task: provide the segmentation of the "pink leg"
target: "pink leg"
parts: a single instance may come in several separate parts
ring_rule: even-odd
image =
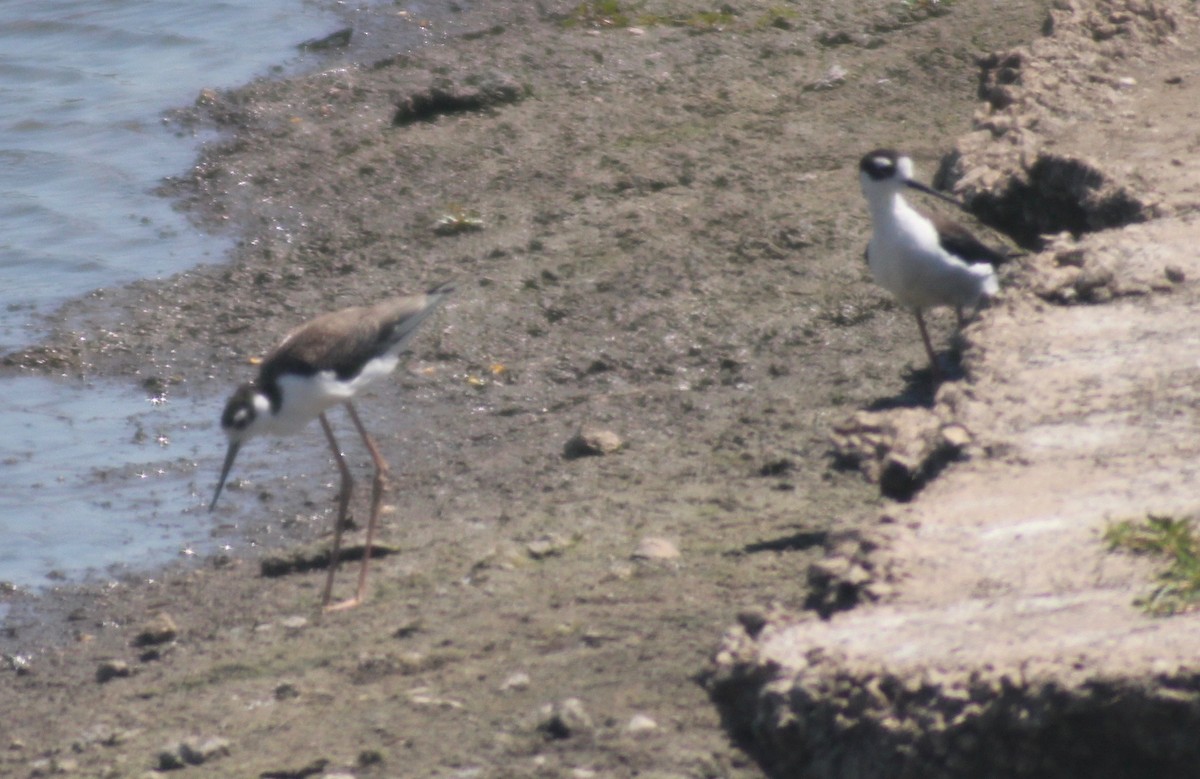
[[[353,479],[325,414],[321,412],[319,419],[336,460],[342,480],[339,496],[338,516],[335,524],[333,545],[331,550],[328,574],[322,598],[322,606],[327,607],[331,598],[334,576],[338,566],[343,528],[345,524],[346,516],[353,489]]]
[[[932,375],[934,383],[940,383],[943,377],[924,321],[922,313],[920,309],[914,309],[914,311],[923,343],[930,361]]]
[[[383,495],[387,485],[389,470],[389,466],[380,453],[377,446],[363,425],[352,403],[348,400],[345,405],[350,416],[373,460],[375,467],[375,474],[372,485],[371,509],[368,522],[362,563],[356,593],[353,599],[334,605],[330,610],[338,610],[357,606],[364,598],[372,545]]]

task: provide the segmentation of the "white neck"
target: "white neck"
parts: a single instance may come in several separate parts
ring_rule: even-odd
[[[904,219],[908,214],[915,213],[900,192],[895,190],[874,191],[867,199],[873,222],[878,223]]]

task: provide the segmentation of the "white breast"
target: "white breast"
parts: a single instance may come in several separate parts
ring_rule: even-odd
[[[889,209],[873,214],[874,231],[868,249],[868,261],[875,281],[893,294],[903,306],[922,309],[937,306],[973,306],[985,295],[994,294],[997,285],[993,269],[985,263],[970,265],[942,249],[936,228],[897,196]]]
[[[296,433],[313,419],[331,407],[354,397],[370,384],[391,373],[399,363],[399,355],[384,355],[367,363],[359,374],[347,381],[340,381],[333,371],[325,371],[306,377],[284,375],[277,380],[284,400],[278,414],[270,415],[269,431],[281,435]]]

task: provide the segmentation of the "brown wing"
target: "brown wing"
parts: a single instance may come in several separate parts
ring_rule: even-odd
[[[263,363],[259,383],[266,387],[280,374],[286,372],[309,376],[330,369],[341,379],[346,379],[358,372],[367,361],[402,346],[413,334],[418,326],[444,298],[446,292],[439,289],[427,295],[393,298],[369,307],[352,307],[320,316],[291,332]]]
[[[938,230],[942,248],[969,263],[984,262],[997,266],[1009,260],[1007,255],[993,249],[982,243],[968,230],[957,222],[938,214],[926,214]]]

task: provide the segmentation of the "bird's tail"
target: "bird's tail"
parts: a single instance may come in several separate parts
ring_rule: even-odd
[[[969,266],[969,271],[980,279],[979,293],[981,298],[989,298],[998,294],[999,290],[999,282],[994,268],[991,264],[985,263],[976,263]]]

